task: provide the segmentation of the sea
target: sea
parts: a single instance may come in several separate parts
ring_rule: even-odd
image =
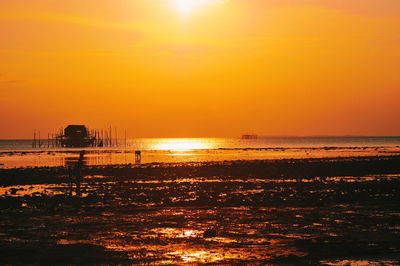
[[[113,147],[95,148],[89,148],[94,150],[98,150],[107,149],[105,150],[127,148],[137,150],[188,150],[211,149],[231,149],[286,148],[313,148],[336,147],[381,147],[400,146],[400,136],[388,136],[356,137],[350,136],[348,137],[268,137],[255,139],[227,138],[144,138],[130,139],[126,141],[121,139],[115,140]],[[61,148],[54,148],[45,138],[41,142],[41,147],[33,148],[33,139],[18,139],[16,140],[0,140],[0,151],[15,151],[44,150],[58,150]]]
[[[302,158],[327,158],[365,156],[392,155],[400,155],[400,137],[275,137],[252,139],[230,138],[167,138],[122,139],[114,139],[111,147],[84,148],[86,152],[85,161],[86,165],[144,164],[153,163],[176,163],[245,160],[256,160]],[[68,148],[53,147],[51,142],[42,139],[40,147],[36,141],[36,147],[33,147],[33,140],[0,140],[0,168],[42,167],[65,166],[73,165],[83,148]],[[140,151],[142,155],[139,159],[135,156],[135,151]]]

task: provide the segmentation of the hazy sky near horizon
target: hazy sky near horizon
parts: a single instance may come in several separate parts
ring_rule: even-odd
[[[99,128],[112,125],[121,129],[126,128],[130,137],[176,137],[237,136],[247,133],[268,135],[400,135],[400,0],[113,0],[0,0],[0,138],[30,138],[35,128],[44,134],[69,124],[83,124]]]

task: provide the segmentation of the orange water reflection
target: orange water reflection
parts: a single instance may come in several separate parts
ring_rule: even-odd
[[[161,150],[182,151],[186,151],[204,149],[211,149],[216,148],[216,142],[211,139],[189,138],[172,138],[168,139],[157,139],[153,144],[153,149],[156,150]]]
[[[336,149],[312,148],[303,148],[271,149],[267,148],[251,149],[223,149],[221,143],[222,139],[214,139],[154,139],[140,140],[141,145],[134,145],[125,149],[98,150],[88,149],[85,156],[87,166],[89,165],[136,164],[135,151],[142,150],[142,156],[141,163],[145,164],[150,163],[171,163],[194,162],[224,161],[227,160],[254,160],[287,159],[324,158],[393,155],[400,155],[400,148],[396,147],[366,148],[340,148]],[[52,151],[28,151],[0,152],[0,168],[26,167],[71,166],[79,159],[79,150],[73,150],[61,149]]]

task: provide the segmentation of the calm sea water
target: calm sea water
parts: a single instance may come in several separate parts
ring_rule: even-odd
[[[104,165],[137,163],[134,152],[136,150],[142,150],[142,156],[139,163],[170,163],[236,160],[244,160],[298,158],[342,157],[388,155],[400,154],[400,137],[295,137],[290,138],[264,138],[253,140],[247,140],[228,138],[174,138],[132,139],[127,141],[126,146],[124,140],[115,141],[116,145],[112,147],[96,148],[87,148],[86,161],[87,165]],[[43,140],[40,148],[32,148],[32,140],[0,140],[0,168],[54,166],[63,166],[76,161],[82,148],[74,149],[57,148],[47,144],[47,140]],[[322,149],[325,147],[335,147],[344,149]],[[288,149],[283,150],[278,148]]]
[[[339,147],[377,147],[400,146],[400,137],[285,137],[281,138],[263,138],[252,140],[244,140],[237,138],[166,138],[140,139],[129,139],[125,145],[125,140],[120,140],[116,141],[116,145],[112,149],[117,149],[126,148],[138,150],[188,150],[211,149],[234,149],[257,148],[282,148]],[[32,147],[32,140],[0,140],[0,151],[36,150]],[[40,150],[47,149],[61,149],[51,147],[46,140],[43,140]],[[111,149],[109,147],[104,148],[94,148],[96,149]]]

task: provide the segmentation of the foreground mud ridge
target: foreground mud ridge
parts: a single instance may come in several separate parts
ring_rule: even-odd
[[[396,264],[400,258],[400,156],[370,157],[257,161],[239,161],[177,164],[119,165],[84,167],[83,177],[79,186],[69,176],[69,170],[63,167],[55,168],[31,168],[0,170],[0,248],[1,254],[0,263],[150,263],[155,264],[208,263],[333,264],[343,262],[374,262]]]

